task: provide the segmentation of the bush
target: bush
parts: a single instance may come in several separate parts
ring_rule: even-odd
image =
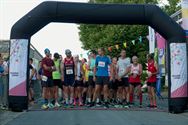
[[[144,84],[146,80],[147,76],[147,71],[145,70],[143,70],[143,72],[141,76],[141,83]]]

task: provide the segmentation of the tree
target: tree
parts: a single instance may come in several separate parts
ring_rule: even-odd
[[[145,68],[146,56],[147,52],[148,54],[149,48],[149,43],[146,37],[148,34],[148,28],[147,26],[135,25],[107,25],[81,24],[79,28],[80,29],[79,36],[80,34],[80,39],[82,43],[82,48],[88,50],[96,49],[102,47],[106,49],[107,54],[111,56],[112,57],[117,56],[115,57],[119,56],[121,49],[125,49],[123,45],[124,41],[125,43],[126,41],[127,45],[126,52],[127,50],[127,56],[131,57],[136,54],[139,58],[140,63],[142,63]],[[157,4],[157,0],[92,0],[89,2],[100,3],[152,3]],[[117,43],[121,47],[117,50],[116,48],[112,48],[112,52],[108,52],[108,47],[116,45]],[[142,35],[143,39],[141,42],[137,39]],[[136,40],[135,45],[133,45],[132,40]]]
[[[180,1],[181,0],[168,0],[168,3],[170,4],[165,5],[162,7],[165,12],[169,15],[171,15],[177,11],[181,9],[181,7],[179,6],[177,6]],[[161,1],[162,1],[163,0],[161,0]]]

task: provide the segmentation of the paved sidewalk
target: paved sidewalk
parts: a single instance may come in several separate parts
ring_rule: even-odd
[[[13,111],[0,110],[0,125],[5,125],[9,122],[15,119],[20,115],[26,113],[24,112],[11,112]]]

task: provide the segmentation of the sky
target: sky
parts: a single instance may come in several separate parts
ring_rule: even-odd
[[[79,39],[78,28],[77,28],[79,25],[68,23],[50,23],[35,34],[31,37],[31,42],[39,52],[43,55],[44,55],[44,51],[45,47],[50,49],[52,54],[55,52],[57,52],[63,55],[64,55],[64,53],[65,49],[69,49],[72,51],[73,55],[82,53],[85,57],[87,52],[82,49],[81,47],[82,45]],[[0,40],[6,40],[10,39],[10,34],[11,28],[20,18],[26,14],[35,7],[42,2],[47,0],[0,0]],[[86,2],[89,0],[49,0],[52,1],[59,1],[78,2]]]
[[[72,51],[73,55],[82,53],[85,57],[87,52],[82,49],[81,47],[82,45],[79,39],[78,28],[79,25],[67,23],[50,23],[50,24],[46,26],[39,31],[31,37],[31,42],[39,52],[43,55],[44,55],[44,51],[45,47],[50,49],[52,54],[55,52],[57,52],[63,55],[64,55],[64,53],[65,49],[69,49]],[[22,17],[35,7],[42,2],[47,0],[0,0],[0,40],[6,40],[10,39],[10,35],[11,27]],[[59,1],[78,2],[86,2],[89,0],[49,0],[52,1]],[[166,3],[166,0],[160,0],[164,3]]]

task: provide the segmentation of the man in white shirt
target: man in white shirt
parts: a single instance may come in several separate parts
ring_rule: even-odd
[[[119,103],[122,104],[123,100],[126,100],[127,104],[129,101],[129,90],[128,75],[128,68],[130,65],[130,58],[127,58],[126,55],[126,51],[124,50],[122,50],[120,54],[122,56],[120,57],[119,58],[119,59],[117,63],[118,67],[117,65],[118,81],[119,81],[118,84],[118,91],[117,95]],[[123,92],[123,96],[122,94]]]

